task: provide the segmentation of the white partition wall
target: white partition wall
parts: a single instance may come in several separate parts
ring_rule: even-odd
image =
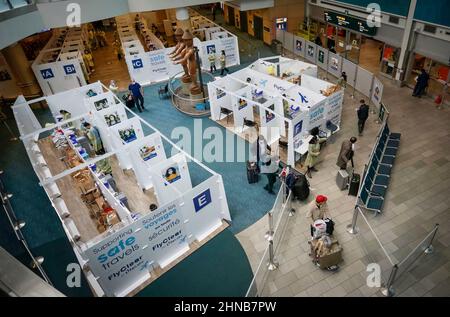
[[[357,72],[357,68],[358,66],[352,62],[346,59],[343,59],[342,66],[342,72],[345,72],[347,76],[347,82],[350,86],[354,87],[355,85]]]
[[[288,50],[288,51],[293,52],[294,42],[294,38],[293,34],[288,32],[284,32],[284,40],[283,47]]]
[[[261,108],[260,111],[260,132],[265,138],[269,144],[278,143],[281,135],[281,129],[284,133],[284,121],[271,112]],[[283,113],[283,107],[282,103],[281,98],[270,98],[263,105],[264,107],[276,112],[277,113]]]
[[[305,58],[312,63],[316,63],[317,55],[317,45],[314,43],[309,41],[305,41]]]
[[[111,136],[113,150],[117,150],[124,144],[130,143],[135,141],[144,137],[140,120],[136,117],[131,118],[115,125],[109,127],[109,132]],[[116,154],[118,159],[120,167],[125,170],[132,168],[131,160],[128,152],[120,152]]]
[[[253,110],[253,106],[248,104],[247,99],[251,99],[251,88],[247,86],[237,91],[236,90],[236,94],[242,97],[231,96],[231,103],[233,106],[233,112],[234,124],[236,131],[243,132],[244,129],[249,127],[244,126],[244,119],[254,121]]]
[[[296,36],[294,36],[294,53],[299,56],[305,58],[306,46],[306,42],[304,38]]]
[[[382,100],[383,90],[383,84],[375,75],[373,81],[371,100],[375,104],[377,108],[379,108]]]
[[[128,152],[131,159],[133,168],[139,185],[143,189],[148,189],[154,186],[153,185],[151,174],[153,167],[163,162],[167,159],[160,135],[155,133],[133,143],[133,145]]]
[[[344,95],[344,91],[342,90],[333,94],[327,98],[326,119],[327,123],[329,121],[335,125],[339,127],[340,126],[342,110],[343,101]]]
[[[319,67],[326,70],[328,69],[328,55],[329,51],[326,49],[319,46],[317,46],[317,60],[316,62]]]
[[[219,175],[215,175],[204,182],[198,185],[194,189],[183,195],[184,206],[182,207],[185,218],[187,221],[186,226],[189,232],[193,233],[196,240],[201,241],[205,239],[208,235],[221,226],[221,217],[217,216],[221,214],[224,219],[230,219],[227,203],[223,196],[224,192],[219,185],[222,184],[221,178]]]
[[[53,116],[56,118],[56,116],[60,115],[60,110],[65,110],[71,113],[72,117],[78,116],[87,112],[91,109],[84,104],[85,97],[81,92],[77,90],[69,90],[67,91],[58,93],[47,97],[47,103]]]
[[[79,240],[80,236],[71,212],[65,204],[63,197],[55,198],[63,190],[55,185],[55,181],[69,175],[67,170],[53,176],[47,167],[38,167],[38,163],[46,164],[44,157],[34,153],[39,151],[39,146],[32,141],[39,139],[40,134],[54,131],[54,127],[42,128],[29,105],[42,99],[27,102],[23,97],[18,99],[13,107],[14,114],[28,155],[38,177],[49,198],[53,201],[57,199],[54,206],[63,228],[91,287],[97,296],[126,296],[150,279],[153,270],[177,263],[176,260],[192,251],[189,244],[196,240],[202,241],[221,226],[223,219],[231,221],[221,176],[208,168],[187,153],[182,151],[167,160],[161,138],[177,148],[175,144],[158,132],[145,137],[142,130],[141,123],[154,130],[156,129],[136,116],[107,128],[107,122],[101,118],[104,111],[122,111],[127,108],[121,103],[97,110],[92,109],[92,114],[81,115],[82,119],[102,127],[107,131],[101,138],[120,141],[113,151],[105,154],[104,158],[124,153],[130,157],[139,186],[144,189],[150,174],[160,207],[152,212],[135,210],[140,216],[135,218],[114,193],[103,183],[104,177],[94,172],[94,164],[104,157],[97,156],[86,161],[80,154],[81,164],[70,170],[70,173],[88,168],[108,204],[116,210],[120,223],[109,228],[105,233],[99,234],[89,241]],[[211,175],[207,180],[192,188],[186,157],[188,157]],[[95,90],[95,86],[78,91],[88,100],[85,104],[95,108],[94,103],[109,95],[100,93],[91,102],[85,93],[89,90]],[[70,147],[75,148],[75,142],[71,142],[71,131],[58,125],[63,131],[62,137],[66,136]],[[129,130],[131,124],[135,132],[125,133],[119,130]],[[87,220],[91,217],[86,213]]]
[[[341,76],[342,66],[342,57],[337,54],[330,52],[329,51],[328,58],[328,72],[335,76],[339,78]]]
[[[188,168],[186,158],[183,154],[179,153],[160,163],[153,166],[151,171],[152,181],[158,201],[161,205],[168,203],[174,199],[182,196],[182,194],[192,189],[192,185]]]
[[[365,69],[358,66],[356,83],[355,86],[356,89],[370,99],[371,95],[371,91],[373,79],[373,74]]]
[[[88,266],[96,277],[102,288],[107,296],[125,296],[130,285],[139,285],[150,277],[150,264],[145,246],[148,242],[138,236],[139,223],[135,223],[114,233],[90,248],[83,253],[88,260]],[[123,271],[120,268],[126,267]]]

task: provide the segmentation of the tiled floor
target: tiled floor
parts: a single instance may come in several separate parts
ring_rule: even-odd
[[[450,296],[450,115],[450,109],[437,110],[431,99],[411,97],[411,89],[398,87],[382,76],[384,87],[383,99],[390,112],[389,123],[392,131],[403,133],[382,214],[375,218],[370,212],[365,215],[393,262],[397,263],[406,257],[410,252],[433,228],[436,223],[441,224],[433,244],[435,249],[433,254],[420,257],[398,280],[394,285],[395,296]],[[313,265],[308,256],[309,225],[305,217],[305,203],[294,202],[297,213],[290,218],[277,257],[279,268],[269,274],[263,294],[269,296],[382,296],[379,287],[371,288],[366,285],[367,276],[366,267],[372,260],[366,256],[366,250],[373,250],[374,243],[369,248],[359,235],[355,236],[346,232],[346,226],[351,223],[356,197],[348,196],[346,191],[340,191],[334,182],[337,169],[335,164],[342,140],[357,134],[355,109],[362,96],[357,94],[354,99],[350,98],[351,88],[347,88],[345,96],[341,130],[334,144],[327,144],[321,154],[322,162],[317,166],[319,170],[310,181],[312,189],[309,201],[317,194],[328,195],[332,216],[336,224],[335,234],[344,249],[340,270],[334,273],[323,271]],[[266,217],[237,235],[247,253],[254,271],[267,243],[264,239],[268,221]],[[355,160],[355,171],[361,174],[370,153],[380,125],[375,122],[376,116],[371,114],[362,137],[358,139]],[[360,233],[368,234],[368,229],[359,217]],[[381,268],[390,267],[385,255],[380,260]],[[369,235],[370,240],[374,240],[373,235]]]

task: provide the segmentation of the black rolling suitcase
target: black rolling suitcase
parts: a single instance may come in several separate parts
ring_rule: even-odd
[[[360,182],[360,174],[353,173],[349,184],[349,192],[348,194],[353,196],[357,196],[359,190]]]
[[[294,197],[302,201],[306,200],[308,198],[310,191],[309,187],[309,183],[304,174],[298,174],[300,175],[296,175],[296,180],[292,190],[293,192]]]
[[[249,184],[256,183],[258,182],[258,166],[256,162],[253,162],[247,161],[247,176]]]

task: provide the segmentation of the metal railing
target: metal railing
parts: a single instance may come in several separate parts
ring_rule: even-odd
[[[389,248],[383,245],[380,238],[365,216],[363,209],[357,206],[355,209],[351,226],[352,233],[356,235],[365,253],[366,260],[370,263],[378,264],[380,269],[382,284],[380,289],[383,295],[390,297],[395,296],[395,286],[400,284],[400,280],[406,273],[410,271],[414,264],[420,265],[418,260],[424,255],[432,254],[434,250],[433,243],[440,225],[436,224],[432,230],[418,243],[406,257],[401,260],[393,259],[388,250]]]
[[[31,267],[39,272],[42,278],[49,284],[53,286],[49,278],[43,269],[41,264],[43,263],[44,259],[42,256],[34,256],[30,249],[26,240],[21,230],[25,226],[25,222],[17,218],[10,201],[13,196],[12,194],[7,192],[3,182],[0,177],[0,194],[2,206],[8,219],[12,229],[15,234],[17,239],[21,242],[26,252],[29,256],[31,260]],[[0,171],[0,175],[2,175],[4,171]]]
[[[276,258],[277,253],[286,230],[289,217],[292,215],[292,191],[290,191],[289,195],[286,195],[286,186],[284,182],[282,183],[273,207],[268,213],[268,230],[265,237],[268,244],[264,251],[263,255],[254,274],[253,278],[246,293],[246,297],[256,297],[263,296],[269,272],[278,269],[278,264]]]

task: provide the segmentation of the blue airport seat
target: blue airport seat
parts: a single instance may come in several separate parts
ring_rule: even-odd
[[[395,156],[383,155],[378,149],[375,153],[375,154],[380,162],[381,161],[382,164],[393,165],[393,164],[395,160]]]
[[[380,197],[374,197],[369,194],[367,190],[363,187],[361,191],[361,197],[360,197],[367,209],[375,211],[380,214],[384,201],[384,199]]]
[[[367,175],[375,185],[383,186],[387,186],[389,183],[390,177],[386,175],[378,175],[375,170],[371,165],[368,170]]]
[[[387,187],[388,186],[382,186],[373,184],[370,178],[366,178],[365,183],[365,187],[370,194],[370,195],[374,196],[378,196],[383,197],[386,195]]]

